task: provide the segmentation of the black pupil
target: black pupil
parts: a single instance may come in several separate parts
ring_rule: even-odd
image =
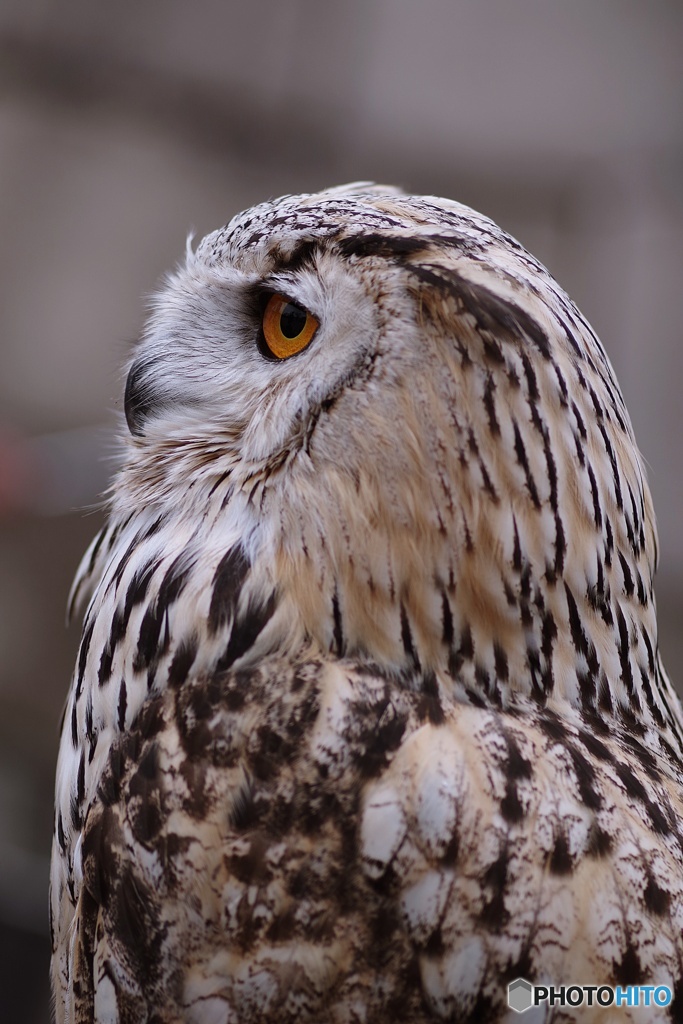
[[[292,303],[287,303],[282,310],[280,317],[280,328],[283,336],[289,339],[294,339],[302,333],[306,324],[307,316],[306,312],[300,307]]]

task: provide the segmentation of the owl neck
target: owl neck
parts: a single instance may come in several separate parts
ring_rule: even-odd
[[[550,509],[536,520],[523,519],[518,508],[495,505],[455,510],[449,522],[431,522],[429,500],[384,509],[372,479],[359,472],[350,502],[342,506],[317,478],[315,500],[300,502],[294,490],[277,507],[278,528],[263,548],[288,618],[298,621],[298,634],[313,637],[321,650],[330,655],[372,664],[404,680],[435,680],[442,691],[463,700],[503,707],[522,697],[541,705],[573,705],[595,721],[614,720],[651,746],[659,747],[661,736],[674,750],[683,751],[683,725],[679,704],[660,662],[649,550],[638,552],[631,579],[625,559],[596,547],[592,559],[580,550],[583,537],[568,534],[561,572],[545,558],[558,527]]]
[[[568,703],[598,716],[616,716],[639,734],[666,732],[680,748],[678,706],[658,659],[654,606],[649,593],[626,595],[606,578],[591,591],[579,560],[567,559],[565,573],[554,577],[511,510],[501,511],[498,534],[487,522],[455,517],[442,527],[403,508],[398,516],[382,506],[372,478],[359,474],[355,499],[343,505],[329,478],[293,479],[290,486],[269,486],[267,476],[237,483],[235,476],[216,475],[196,482],[174,505],[137,504],[139,512],[129,515],[133,494],[115,509],[95,558],[87,554],[79,586],[102,575],[84,630],[98,617],[115,625],[87,655],[101,688],[102,663],[111,677],[127,679],[142,699],[152,687],[182,684],[190,672],[224,670],[308,644],[325,656],[370,664],[408,685],[428,685],[463,700],[503,707],[520,696],[542,703]],[[123,619],[131,642],[120,643]],[[128,696],[126,719],[133,713],[135,702]]]

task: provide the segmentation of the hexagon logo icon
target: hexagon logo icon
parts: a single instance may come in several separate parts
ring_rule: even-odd
[[[508,1003],[511,1009],[519,1013],[526,1011],[531,1007],[533,1002],[532,995],[532,985],[524,979],[520,978],[509,984],[508,989]]]

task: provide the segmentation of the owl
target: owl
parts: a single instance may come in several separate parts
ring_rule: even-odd
[[[58,1024],[410,1024],[516,1021],[507,986],[602,986],[603,997],[581,1004],[539,996],[527,1021],[679,1021],[683,1019],[683,713],[659,658],[653,580],[658,551],[652,504],[628,414],[608,358],[588,323],[543,266],[492,221],[457,202],[362,183],[265,202],[203,239],[161,289],[128,367],[122,464],[110,492],[107,522],[83,558],[69,603],[83,614],[82,638],[65,714],[58,764],[51,883],[52,978]],[[635,985],[659,986],[648,1011],[633,1005]],[[620,985],[632,1001],[608,1002]]]

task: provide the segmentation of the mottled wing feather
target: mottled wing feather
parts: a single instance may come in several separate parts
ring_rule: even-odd
[[[117,1007],[109,1019],[125,1024],[191,1022],[371,1021],[498,1020],[505,1011],[507,983],[517,977],[599,979],[606,984],[651,980],[655,950],[658,981],[676,988],[683,958],[683,904],[672,882],[683,870],[680,787],[650,755],[627,756],[633,742],[596,734],[595,722],[521,702],[505,712],[457,704],[439,696],[426,703],[423,679],[400,687],[376,674],[314,660],[283,664],[274,659],[254,670],[198,678],[150,699],[134,725],[114,747],[85,824],[83,846],[84,884],[77,909],[76,1022],[92,1021],[93,1005]]]

